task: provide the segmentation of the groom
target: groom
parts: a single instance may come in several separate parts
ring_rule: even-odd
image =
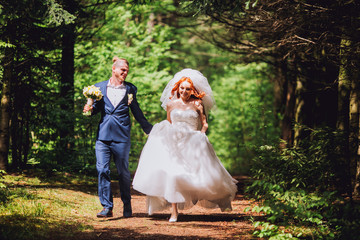
[[[127,60],[114,57],[112,69],[112,75],[110,79],[94,85],[100,88],[103,95],[102,99],[94,102],[93,106],[85,105],[83,112],[92,111],[91,116],[101,112],[101,118],[98,129],[95,147],[96,157],[97,161],[96,166],[98,174],[98,192],[100,201],[103,207],[102,211],[96,215],[100,218],[112,217],[113,202],[113,198],[111,190],[110,167],[110,159],[112,155],[113,157],[119,177],[119,182],[121,198],[124,207],[123,212],[124,217],[132,217],[130,188],[131,180],[130,173],[128,167],[129,163],[128,161],[130,149],[130,132],[131,126],[129,112],[129,107],[135,119],[140,123],[143,130],[146,134],[150,133],[152,126],[145,118],[140,108],[136,98],[137,88],[131,83],[125,82],[129,69],[129,64]]]

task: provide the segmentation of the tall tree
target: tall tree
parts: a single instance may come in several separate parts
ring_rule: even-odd
[[[10,119],[11,93],[12,71],[14,51],[12,47],[5,47],[5,56],[2,60],[3,66],[4,67],[3,74],[2,86],[1,97],[1,103],[0,107],[1,111],[0,132],[0,169],[5,170],[7,169],[8,163],[9,141],[10,130],[9,129]],[[9,24],[7,30],[11,32],[11,24]],[[7,40],[9,42],[13,42],[10,35]]]
[[[60,98],[62,99],[61,106],[62,118],[63,120],[61,124],[59,129],[60,143],[60,148],[63,149],[65,154],[70,157],[71,150],[72,146],[72,140],[74,136],[74,123],[75,125],[74,113],[74,50],[76,38],[76,27],[75,23],[70,23],[72,24],[63,25],[61,29],[62,29],[61,64],[61,75]],[[64,9],[73,15],[75,15],[79,8],[77,2],[72,0],[64,0],[63,3]],[[59,155],[59,160],[62,159]]]
[[[38,83],[28,81],[34,69],[40,66],[46,67],[45,54],[42,57],[40,51],[44,51],[57,48],[50,44],[55,43],[54,30],[52,27],[53,23],[59,24],[64,21],[71,21],[72,16],[62,9],[60,5],[56,4],[54,0],[45,1],[35,0],[17,1],[9,1],[1,2],[1,23],[0,28],[1,36],[0,41],[2,48],[0,49],[3,53],[1,59],[3,70],[2,100],[1,107],[2,114],[0,124],[1,122],[0,146],[1,152],[0,162],[1,168],[6,168],[8,161],[9,143],[11,139],[13,150],[13,162],[18,165],[20,153],[26,153],[27,150],[21,151],[22,146],[26,144],[29,145],[28,136],[16,135],[19,134],[25,133],[29,134],[29,114],[24,114],[22,116],[27,119],[19,125],[19,114],[23,109],[25,113],[28,113],[29,105],[21,103],[25,93],[29,93],[29,91],[21,92],[24,88],[24,83],[33,84],[33,86]],[[22,137],[25,141],[18,140],[18,137]],[[21,126],[25,129],[16,129]],[[27,103],[32,99],[26,99]],[[10,126],[10,119],[14,119],[12,120]],[[28,149],[27,145],[24,149]]]
[[[288,102],[291,98],[283,96],[285,106],[280,113],[284,115],[282,126],[282,132],[287,134],[282,136],[288,141],[299,145],[302,139],[307,136],[305,128],[296,128],[294,134],[289,140],[289,127],[293,121],[311,128],[322,127],[329,127],[333,129],[337,126],[346,132],[350,122],[350,97],[355,95],[351,91],[352,78],[347,85],[341,68],[343,59],[352,61],[346,67],[348,72],[357,72],[357,66],[354,61],[360,53],[360,44],[357,40],[360,34],[360,24],[359,17],[360,3],[354,0],[346,1],[339,0],[323,1],[254,1],[248,0],[226,1],[207,0],[205,1],[180,1],[185,4],[189,4],[188,11],[194,13],[205,13],[204,23],[213,25],[210,34],[204,34],[199,27],[200,36],[207,36],[207,40],[227,50],[240,54],[242,61],[265,61],[279,68],[277,72],[286,71],[277,75],[281,77],[287,76],[291,77],[280,81],[284,84],[280,89],[289,89],[296,81],[296,89],[293,94],[295,102],[295,106]],[[340,53],[343,41],[350,41],[352,45],[351,50]],[[348,138],[358,131],[353,126],[347,134],[348,142],[352,140]],[[348,153],[355,152],[355,144],[352,143],[349,147]],[[281,67],[277,63],[283,61],[287,67]],[[348,175],[343,177],[343,181],[350,182],[346,180]],[[349,164],[344,165],[349,172]],[[348,163],[350,155],[345,156]],[[356,87],[353,92],[357,92]],[[279,91],[285,93],[288,91]]]

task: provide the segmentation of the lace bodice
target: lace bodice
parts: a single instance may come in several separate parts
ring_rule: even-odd
[[[199,123],[198,118],[199,116],[197,112],[193,110],[189,109],[187,110],[173,109],[170,114],[171,120],[173,125],[177,126],[191,130],[195,130],[194,131],[198,130],[198,125]]]

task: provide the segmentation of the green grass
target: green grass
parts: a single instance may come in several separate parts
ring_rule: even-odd
[[[94,178],[72,175],[65,173],[56,173],[49,177],[45,174],[41,172],[32,172],[19,175],[5,175],[2,181],[7,188],[0,191],[6,191],[7,201],[0,204],[0,239],[66,239],[74,236],[80,232],[87,231],[92,229],[93,213],[99,208],[98,198],[96,192],[97,180]]]

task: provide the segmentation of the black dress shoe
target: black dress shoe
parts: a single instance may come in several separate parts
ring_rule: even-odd
[[[132,211],[131,204],[128,204],[124,205],[123,213],[123,217],[128,218],[132,216]]]
[[[103,218],[112,217],[113,215],[112,210],[105,208],[103,208],[103,210],[97,214],[98,219],[99,218]]]

